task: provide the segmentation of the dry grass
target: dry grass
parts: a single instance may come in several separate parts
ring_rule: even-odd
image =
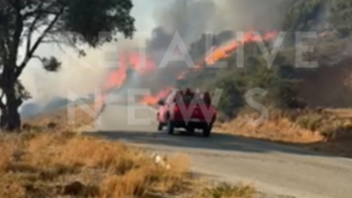
[[[257,197],[257,193],[254,187],[249,185],[237,184],[239,185],[233,185],[226,183],[221,183],[211,187],[203,189],[200,193],[195,196],[198,198],[253,198]]]
[[[29,131],[35,131],[33,132],[42,131],[48,131],[46,130],[55,131],[70,131],[75,130],[80,127],[94,123],[95,117],[87,114],[81,107],[76,107],[72,108],[74,115],[74,120],[68,120],[70,119],[68,115],[68,110],[65,106],[64,108],[58,110],[54,112],[51,112],[31,118],[24,120],[22,129],[28,132]],[[89,107],[90,109],[94,110],[94,106],[92,103]]]
[[[265,122],[261,125],[256,126],[249,123],[245,117],[240,117],[236,118],[229,122],[221,124],[217,126],[216,130],[221,132],[234,134],[246,137],[251,137],[260,139],[264,139],[272,141],[276,141],[294,143],[308,143],[320,141],[324,141],[324,137],[320,134],[316,132],[303,128],[292,122],[287,118],[278,119],[274,120],[269,120]]]
[[[128,147],[122,143],[70,133],[40,133],[6,134],[2,134],[0,141],[0,148],[2,152],[0,159],[0,197],[5,198],[24,198],[58,197],[62,196],[71,197],[108,198],[123,197],[147,197],[151,194],[167,194],[183,192],[192,184],[192,178],[189,172],[189,161],[186,156],[178,155],[167,160],[171,165],[171,169],[167,169],[155,163],[154,160],[148,157],[141,151],[136,148]]]
[[[0,134],[0,148],[2,152],[0,156],[0,198],[41,198],[54,197],[111,198],[145,198],[163,198],[167,195],[177,195],[177,197],[208,198],[232,198],[252,198],[253,188],[239,185],[226,189],[224,184],[220,184],[212,188],[204,188],[203,179],[199,184],[189,171],[190,161],[186,155],[177,154],[165,160],[170,168],[166,168],[158,164],[141,150],[126,145],[119,142],[114,142],[94,137],[84,136],[77,133],[70,133],[81,127],[92,123],[95,120],[80,108],[75,108],[75,115],[76,119],[73,125],[68,124],[67,108],[58,111],[32,118],[24,121],[21,134]]]
[[[285,143],[302,146],[315,150],[343,156],[348,156],[352,157],[352,150],[350,146],[352,143],[352,121],[351,116],[346,115],[352,115],[351,111],[334,110],[330,109],[324,110],[307,109],[302,111],[280,112],[271,112],[270,118],[262,124],[257,126],[252,125],[246,120],[247,116],[257,120],[258,116],[253,114],[241,115],[228,122],[215,125],[217,131],[248,137],[268,140],[276,142]]]

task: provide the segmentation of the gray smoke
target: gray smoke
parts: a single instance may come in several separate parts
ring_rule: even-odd
[[[211,31],[214,18],[216,18],[217,6],[212,0],[205,0],[201,1],[197,0],[174,0],[172,4],[168,8],[161,11],[158,17],[157,21],[159,25],[169,32],[173,32],[178,31],[184,41],[184,42],[188,44],[193,41],[206,31]]]
[[[156,20],[159,25],[169,32],[173,32],[178,31],[183,39],[185,43],[189,44],[198,39],[205,32],[212,32],[216,34],[224,30],[244,31],[249,30],[276,30],[280,28],[288,8],[295,0],[288,0],[284,1],[280,0],[267,0],[263,1],[257,0],[173,0],[169,7],[160,12]]]
[[[295,0],[267,0],[263,1],[255,0],[169,0],[171,1],[168,7],[162,9],[156,16],[156,21],[158,26],[153,29],[153,36],[147,46],[149,51],[156,55],[158,63],[162,59],[166,50],[169,46],[176,33],[179,33],[184,42],[188,47],[193,43],[201,38],[205,33],[214,35],[218,35],[227,31],[267,31],[280,30],[287,11]],[[209,49],[204,49],[201,51],[206,51]],[[197,59],[200,57],[193,57]]]
[[[285,17],[287,10],[296,0],[267,0],[263,1],[257,0],[221,0],[215,1],[218,6],[217,18],[216,20],[218,25],[217,28],[230,28],[237,31],[248,30],[279,30]]]

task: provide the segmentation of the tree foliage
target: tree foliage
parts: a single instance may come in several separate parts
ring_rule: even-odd
[[[347,0],[331,0],[329,6],[330,6],[330,10],[331,16],[329,17],[329,21],[340,35],[344,37],[347,36],[351,35],[352,27],[352,2]]]
[[[305,1],[297,1],[290,9],[285,18],[283,25],[284,30],[289,31],[308,31],[312,29],[311,25],[313,21],[317,19],[321,10],[323,5],[323,1],[321,0],[309,0]]]
[[[130,38],[133,36],[134,28],[134,19],[130,16],[130,12],[133,6],[131,0],[67,0],[4,0],[0,2],[0,60],[1,66],[0,87],[3,92],[6,99],[6,103],[2,109],[2,125],[9,129],[14,129],[20,127],[20,121],[17,109],[20,104],[18,90],[15,86],[19,85],[18,78],[28,63],[33,58],[38,58],[42,61],[44,68],[49,71],[57,71],[61,64],[54,58],[40,57],[36,52],[39,45],[43,43],[53,43],[68,45],[75,48],[81,54],[85,54],[80,48],[81,45],[86,44],[92,47],[96,47],[101,45],[106,42],[116,40],[120,33],[124,36]],[[22,61],[18,61],[18,51],[22,45],[25,49],[25,53]]]
[[[339,36],[344,37],[351,35],[352,27],[352,5],[351,1],[347,0],[333,0],[329,1],[319,0],[301,0],[295,2],[288,12],[285,18],[283,25],[283,29],[290,32],[301,31],[319,31],[317,32],[332,31],[337,32]]]

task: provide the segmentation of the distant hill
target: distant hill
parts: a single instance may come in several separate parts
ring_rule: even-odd
[[[67,106],[71,101],[66,98],[56,97],[54,98],[44,106],[43,111],[45,112],[49,111],[62,107]]]
[[[29,101],[29,102],[24,103],[21,107],[19,111],[20,114],[22,118],[25,118],[34,116],[38,114],[43,111],[43,107],[42,105],[37,103],[33,101]]]

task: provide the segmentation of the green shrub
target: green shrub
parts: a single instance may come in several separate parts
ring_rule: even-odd
[[[323,136],[329,140],[331,140],[335,138],[338,133],[342,133],[348,131],[352,131],[352,121],[349,119],[335,119],[337,120],[332,120],[321,127],[319,131]]]
[[[318,129],[322,122],[324,117],[321,115],[317,113],[312,113],[314,114],[309,114],[298,116],[295,121],[298,125],[304,128],[314,131]]]

